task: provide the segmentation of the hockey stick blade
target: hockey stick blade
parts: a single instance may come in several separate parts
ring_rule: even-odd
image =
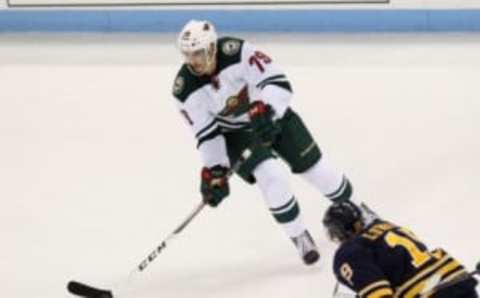
[[[100,289],[89,286],[85,284],[74,281],[70,281],[67,286],[68,291],[73,294],[75,295],[84,297],[89,298],[113,298],[113,295],[111,291],[107,290]]]

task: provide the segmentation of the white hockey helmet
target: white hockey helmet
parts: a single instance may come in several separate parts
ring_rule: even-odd
[[[216,52],[217,34],[215,28],[212,23],[205,21],[191,20],[184,26],[179,35],[177,41],[179,50],[181,51],[188,65],[189,63],[189,57],[195,53],[203,52],[205,56],[205,67],[210,67],[214,60]]]

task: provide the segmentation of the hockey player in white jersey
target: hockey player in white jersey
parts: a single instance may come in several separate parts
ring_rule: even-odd
[[[201,191],[204,202],[215,208],[229,193],[229,185],[226,175],[229,167],[240,158],[241,153],[247,148],[251,149],[252,155],[243,162],[237,174],[249,183],[256,183],[260,189],[267,205],[274,218],[284,229],[295,245],[305,264],[314,264],[319,258],[318,250],[303,222],[298,202],[289,184],[289,173],[280,163],[279,156],[287,163],[294,174],[298,174],[314,186],[325,196],[335,202],[352,199],[352,187],[348,179],[330,165],[322,155],[320,149],[301,119],[289,106],[293,94],[291,85],[285,74],[268,55],[247,42],[233,37],[218,38],[214,27],[210,22],[192,20],[185,25],[178,38],[178,47],[185,60],[174,81],[173,92],[180,112],[193,131],[204,166],[201,172]]]

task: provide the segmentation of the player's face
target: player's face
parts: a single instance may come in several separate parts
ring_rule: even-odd
[[[207,59],[207,51],[203,49],[191,52],[183,52],[184,57],[186,62],[194,71],[195,72],[199,74],[205,74],[207,71],[208,66]]]

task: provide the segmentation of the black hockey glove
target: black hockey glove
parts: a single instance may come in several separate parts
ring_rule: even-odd
[[[229,169],[220,165],[216,165],[216,166],[209,168],[204,167],[201,172],[201,191],[204,202],[209,205],[213,207],[218,206],[223,199],[229,195],[229,187],[227,174]]]
[[[264,146],[271,146],[274,142],[276,137],[280,132],[280,126],[275,122],[273,120],[274,111],[270,105],[267,105],[261,101],[255,101],[250,105],[248,113],[251,121],[251,125],[255,135],[260,144]]]

